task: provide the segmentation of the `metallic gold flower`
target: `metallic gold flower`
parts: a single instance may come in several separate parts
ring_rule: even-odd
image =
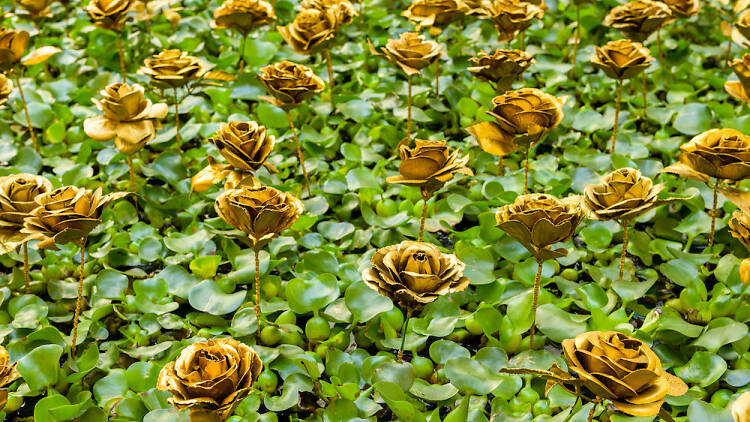
[[[429,198],[448,181],[452,179],[455,173],[473,175],[472,171],[467,166],[469,156],[459,157],[461,151],[457,149],[451,152],[445,141],[433,141],[416,139],[414,150],[405,145],[400,145],[399,152],[401,162],[399,169],[400,175],[388,177],[386,182],[420,187],[423,197]]]
[[[144,60],[144,65],[139,69],[138,73],[149,76],[156,85],[166,87],[181,87],[193,81],[201,78],[207,71],[206,65],[204,61],[178,49],[168,49],[151,57]]]
[[[495,118],[496,122],[483,122],[467,128],[468,133],[475,137],[484,151],[495,155],[504,156],[513,152],[517,144],[528,146],[538,141],[550,130],[557,126],[564,118],[562,101],[536,88],[523,88],[515,91],[510,91],[493,99],[493,109],[487,113]]]
[[[682,151],[679,162],[663,169],[662,172],[667,172],[677,174],[681,176],[708,182],[710,177],[714,177],[718,179],[737,181],[750,177],[750,137],[734,129],[713,129],[698,135],[680,147]]]
[[[643,0],[634,0],[625,4],[611,9],[605,19],[604,24],[619,30],[627,37],[634,41],[642,42],[664,25],[672,16],[671,10],[667,5],[659,1]]]
[[[51,11],[49,7],[53,0],[15,0],[16,3],[23,8],[28,15],[31,20],[36,21],[46,17],[51,17],[52,15]]]
[[[277,19],[272,5],[264,0],[226,0],[213,13],[214,18],[211,24],[211,28],[228,29],[234,29],[245,36],[253,30],[269,23]]]
[[[441,57],[443,53],[439,44],[430,40],[425,40],[423,36],[413,32],[405,32],[400,35],[398,39],[389,39],[386,44],[381,50],[389,61],[397,65],[409,76],[420,73],[421,69],[429,66]],[[379,55],[375,49],[371,45],[371,53]]]
[[[332,9],[301,9],[291,24],[284,26],[279,26],[277,29],[284,39],[298,54],[309,55],[330,48],[338,29],[339,22],[336,11]]]
[[[734,422],[750,422],[750,392],[745,392],[738,397],[732,405],[731,410]]]
[[[53,190],[51,183],[45,177],[22,173],[8,176],[0,177],[0,254],[4,254],[14,249],[30,239],[30,235],[21,231],[24,221],[37,206],[34,200],[36,196]]]
[[[252,185],[257,182],[252,175],[263,166],[274,146],[275,138],[267,132],[265,127],[253,121],[247,122],[237,122],[233,121],[223,125],[215,135],[209,139],[229,163],[225,165],[214,163],[212,159],[209,160],[209,165],[192,178],[192,190],[202,192],[206,190],[212,185],[228,177],[228,182],[225,187],[232,190],[249,178]]]
[[[662,0],[662,3],[666,4],[670,9],[674,16],[685,17],[691,17],[696,15],[700,12],[701,8],[700,0]]]
[[[94,26],[117,32],[121,32],[128,19],[127,15],[133,5],[133,0],[92,0],[85,8]]]
[[[506,42],[512,40],[521,32],[529,28],[533,23],[534,19],[541,19],[544,15],[544,9],[531,3],[518,0],[493,0],[482,5],[485,9],[475,14],[480,18],[486,18],[492,20],[498,32],[498,42]]]
[[[144,90],[142,86],[135,84],[131,86],[124,83],[113,83],[100,92],[102,96],[101,100],[92,99],[103,115],[87,118],[84,122],[84,130],[87,135],[98,141],[106,141],[114,138],[115,145],[123,154],[131,155],[141,150],[147,143],[155,138],[156,130],[161,129],[160,119],[164,118],[168,112],[168,106],[164,103],[154,104],[144,96]]]
[[[651,179],[641,175],[639,170],[631,168],[621,168],[602,177],[600,184],[590,184],[585,187],[581,205],[590,218],[597,220],[614,220],[628,222],[655,207],[680,199],[676,198],[658,199],[657,197],[664,187],[660,184],[654,185]]]
[[[0,69],[7,70],[15,66],[22,58],[26,50],[30,37],[28,32],[24,30],[17,30],[0,28]]]
[[[9,97],[12,92],[14,87],[12,80],[3,74],[0,74],[0,105],[4,104],[8,101]]]
[[[16,369],[17,365],[17,362],[10,363],[10,358],[7,349],[0,345],[0,410],[2,410],[8,399],[8,393],[6,389],[2,388],[10,384],[20,375]]]
[[[750,216],[741,211],[735,211],[730,219],[728,224],[729,226],[731,235],[742,243],[750,252]]]
[[[474,76],[480,79],[488,81],[495,84],[497,92],[502,94],[511,88],[513,82],[519,79],[520,75],[535,62],[534,58],[529,54],[523,51],[508,49],[498,49],[492,54],[481,52],[476,56],[469,59],[472,65],[466,69]]]
[[[378,250],[371,259],[372,267],[363,272],[363,280],[370,288],[391,299],[399,305],[413,311],[417,310],[426,304],[437,300],[439,296],[465,290],[471,280],[462,274],[466,266],[455,255],[442,253],[437,246],[430,243],[410,241],[404,241],[396,245],[388,246]]]
[[[750,258],[746,258],[741,261],[740,265],[739,270],[740,277],[743,285],[747,285],[750,281]],[[748,418],[747,421],[750,421]]]
[[[262,97],[273,104],[286,110],[296,107],[304,101],[325,89],[325,85],[322,79],[317,76],[309,67],[288,61],[283,61],[275,64],[266,66],[260,69],[259,77],[261,81],[273,98]]]
[[[750,40],[750,7],[741,12],[737,18],[734,26],[739,33],[746,39]]]
[[[231,338],[220,338],[192,344],[184,349],[175,361],[167,363],[160,372],[156,387],[173,395],[167,400],[178,409],[190,409],[190,420],[204,422],[221,422],[226,420],[239,402],[247,396],[262,370],[262,362],[259,356],[251,347]]]
[[[429,28],[432,34],[437,34],[449,24],[469,10],[467,6],[460,0],[414,0],[409,6],[401,15],[405,17],[411,22],[416,25],[416,29]]]
[[[126,197],[130,193],[120,192],[103,195],[101,187],[94,191],[73,186],[67,186],[39,195],[34,199],[37,206],[24,221],[23,233],[39,236],[43,239],[37,246],[41,249],[57,249],[57,245],[73,242],[81,242],[101,221],[101,215],[104,208],[113,201]]]
[[[746,54],[741,58],[734,59],[728,62],[728,63],[738,78],[738,81],[726,81],[724,87],[726,92],[732,97],[750,104],[750,97],[747,92],[750,92],[750,54]]]
[[[620,81],[632,78],[639,74],[647,68],[654,59],[650,55],[650,51],[640,43],[631,41],[627,39],[622,39],[614,41],[610,41],[602,47],[594,46],[595,54],[591,59],[591,63],[596,67],[600,69],[609,77]]]
[[[566,249],[548,250],[549,246],[570,239],[574,233],[583,216],[579,197],[572,197],[561,200],[551,195],[545,194],[528,194],[518,196],[513,203],[501,207],[496,214],[497,226],[513,237],[526,247],[538,260],[543,260],[567,255]]]
[[[687,393],[688,387],[681,379],[665,371],[658,357],[648,346],[638,339],[614,331],[606,332],[593,331],[578,335],[573,339],[566,339],[562,343],[565,358],[569,367],[583,382],[583,387],[599,398],[609,400],[616,409],[626,414],[634,416],[656,416],[660,411],[666,395],[679,396]]]
[[[257,250],[263,247],[294,223],[304,210],[302,202],[291,194],[267,186],[252,187],[242,186],[236,189],[230,189],[218,196],[215,202],[215,210],[222,219],[237,229],[248,234],[251,246]]]
[[[348,0],[303,0],[300,4],[300,9],[315,9],[332,13],[336,21],[336,27],[338,28],[352,23],[354,17],[359,16],[353,4]]]

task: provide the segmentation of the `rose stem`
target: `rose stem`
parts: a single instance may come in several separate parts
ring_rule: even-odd
[[[256,334],[259,341],[260,339],[261,326],[260,328],[261,321],[260,298],[260,275],[259,273],[260,269],[259,250],[256,248],[254,248],[255,264],[255,299],[256,301],[255,306],[255,310],[258,326]]]
[[[309,180],[305,165],[303,154],[301,147],[291,115],[288,110],[286,113],[290,126],[296,145],[297,152],[305,180],[305,187],[307,191],[309,197],[311,194],[309,184]]]
[[[614,155],[615,151],[615,146],[616,136],[618,128],[619,116],[621,103],[622,89],[622,80],[618,80],[617,96],[615,113],[611,144],[611,155]]]
[[[657,42],[659,53],[659,59],[660,67],[667,70],[670,74],[671,72],[669,68],[668,68],[664,62],[664,58],[663,54],[661,36],[661,29],[660,27],[657,31]]]
[[[439,80],[440,68],[439,59],[435,61],[435,93],[436,97],[439,97]]]
[[[24,269],[25,287],[25,293],[28,294],[30,293],[30,285],[29,264],[28,247],[27,243],[24,243],[23,246]]]
[[[330,49],[326,49],[325,52],[329,81],[329,85],[330,101],[332,108],[332,113],[335,108],[334,95],[333,97],[334,84],[334,80],[332,62],[330,51]]]
[[[533,291],[532,306],[532,318],[533,316],[532,325],[530,331],[530,350],[534,350],[534,337],[535,331],[536,313],[538,301],[538,296],[539,292],[542,273],[543,266],[543,262],[541,259],[537,259],[538,264],[538,268],[535,279]]]
[[[30,133],[34,150],[38,151],[37,141],[31,123],[26,101],[20,81],[19,75],[16,75],[15,79],[22,102],[27,123],[28,128]]]
[[[642,83],[643,103],[643,107],[644,119],[648,118],[647,117],[647,80],[646,73],[647,72],[643,71],[642,78]]]
[[[524,194],[528,193],[528,184],[529,162],[529,158],[528,158],[531,145],[529,144],[525,149],[525,162],[524,183]]]
[[[423,195],[423,204],[421,216],[419,233],[418,237],[418,241],[422,243],[426,216],[428,206],[428,202],[429,198]]]
[[[408,88],[407,111],[407,145],[410,144],[411,128],[411,117],[412,113],[411,109],[412,101],[412,75],[408,75]]]
[[[247,33],[243,33],[242,36],[238,61],[237,66],[237,73],[242,73],[245,65],[243,57],[244,57],[244,53],[246,44],[247,37]]]
[[[622,280],[624,273],[627,252],[628,236],[628,225],[621,223],[623,230],[623,238],[622,251],[620,259],[619,275],[618,280]]]
[[[575,43],[573,49],[572,59],[573,69],[575,70],[576,65],[577,61],[577,55],[579,47],[580,41],[580,25],[581,27],[580,18],[580,5],[576,5],[576,34]]]
[[[81,241],[80,260],[81,261],[80,268],[80,272],[76,305],[74,314],[72,338],[72,346],[71,344],[72,355],[75,356],[76,352],[77,335],[79,319],[82,305],[83,287],[85,268],[85,252],[87,239],[85,236]]]
[[[133,158],[132,154],[128,156],[129,173],[130,179],[130,188],[131,192],[135,194],[136,192],[135,175],[133,162]]]
[[[731,32],[728,41],[726,55],[725,63],[729,66],[729,62],[731,57],[732,45],[732,39]],[[734,23],[734,13],[732,13],[731,23],[730,28],[733,27]]]
[[[588,414],[587,422],[593,422],[593,420],[595,413],[597,404],[595,403],[593,403],[593,407],[591,409]]]
[[[711,249],[713,247],[715,234],[715,222],[716,218],[717,198],[718,179],[717,178],[713,188],[713,202],[711,212],[711,223],[708,244],[708,249]]]
[[[358,24],[358,28],[361,32],[363,25],[364,5],[364,0],[360,0],[359,15]]]
[[[178,149],[181,149],[181,142],[179,128],[180,130],[179,111],[179,104],[177,92],[177,87],[173,87],[174,93],[175,114],[176,134],[176,138]]]
[[[126,70],[124,58],[124,53],[120,37],[119,33],[116,41],[119,57],[120,68],[122,80],[123,83],[126,83]]]
[[[525,50],[525,30],[520,32],[520,50]]]
[[[408,323],[412,313],[412,309],[408,309],[407,312],[406,318],[402,329],[402,339],[400,348],[397,355],[397,359],[400,364],[403,360],[403,352],[405,344],[406,334],[407,329],[408,327]]]
[[[498,176],[502,176],[503,174],[503,157],[501,154],[499,157],[498,155],[497,174]]]

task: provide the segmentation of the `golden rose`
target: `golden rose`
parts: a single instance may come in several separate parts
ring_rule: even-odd
[[[409,76],[420,73],[420,70],[431,65],[442,56],[441,46],[437,43],[429,40],[425,41],[423,36],[413,32],[405,32],[400,35],[398,39],[389,39],[382,50],[388,60],[397,65]],[[372,47],[371,50],[374,54],[379,54]]]
[[[7,390],[1,387],[5,387],[14,381],[19,375],[18,371],[16,370],[17,362],[11,364],[9,355],[7,349],[0,345],[0,410],[4,407],[8,399],[8,394]]]
[[[498,93],[503,93],[510,89],[514,81],[518,80],[521,74],[535,62],[534,58],[529,54],[523,51],[508,49],[498,49],[492,54],[481,52],[476,56],[469,59],[472,65],[466,69],[474,76],[480,79],[494,83]]]
[[[4,254],[29,240],[29,234],[20,232],[24,224],[24,219],[38,206],[34,200],[36,196],[53,190],[51,183],[45,177],[25,173],[0,177],[0,254]]]
[[[741,12],[737,18],[735,23],[735,27],[740,34],[746,39],[750,40],[750,7]]]
[[[103,195],[101,187],[94,191],[73,186],[67,186],[36,196],[35,201],[37,206],[24,221],[23,233],[38,235],[44,239],[37,246],[42,249],[57,249],[57,245],[73,242],[80,243],[101,221],[101,215],[104,208],[113,201],[123,198],[130,194],[125,192],[119,192]]]
[[[728,62],[728,63],[738,78],[738,81],[726,81],[724,87],[726,92],[732,97],[750,104],[750,96],[748,96],[748,92],[750,92],[750,54],[746,54],[741,58],[734,59]]]
[[[36,21],[42,18],[47,17],[53,16],[49,7],[53,0],[15,0],[17,4],[23,8],[28,14],[31,20]]]
[[[283,61],[275,64],[266,66],[260,69],[259,77],[261,81],[273,98],[262,97],[277,106],[287,110],[297,106],[307,99],[322,91],[325,87],[323,80],[316,75],[309,67],[288,61]]]
[[[417,30],[424,28],[430,28],[431,33],[437,33],[443,28],[469,10],[467,6],[460,0],[414,0],[402,14],[406,18],[415,25]]]
[[[321,9],[301,9],[291,24],[277,27],[279,32],[287,43],[299,54],[308,55],[316,53],[322,50],[328,49],[331,45],[338,29],[338,19],[335,11],[331,9],[319,10]]]
[[[654,59],[650,55],[650,51],[640,43],[631,41],[627,39],[620,39],[622,40],[611,41],[602,47],[594,46],[595,54],[591,59],[591,63],[596,67],[602,70],[608,77],[619,80],[623,80],[632,78],[639,74],[647,68]]]
[[[169,49],[144,60],[144,65],[139,69],[138,73],[149,76],[153,82],[160,86],[176,88],[185,85],[190,82],[201,78],[207,71],[205,63],[200,59],[178,49]]]
[[[578,335],[573,339],[566,339],[562,343],[565,358],[570,369],[576,373],[583,382],[583,386],[597,397],[611,401],[615,408],[626,414],[634,416],[656,416],[664,403],[666,395],[679,396],[687,393],[688,387],[681,379],[663,370],[660,360],[656,354],[640,340],[614,331],[605,332],[593,331]]]
[[[262,362],[259,356],[251,347],[231,338],[221,338],[193,344],[183,349],[175,361],[167,363],[160,372],[157,383],[157,389],[173,394],[168,401],[178,409],[190,409],[190,421],[195,422],[220,422],[226,420],[239,402],[247,396],[262,370]]]
[[[479,17],[491,19],[497,29],[499,42],[506,42],[515,38],[519,32],[526,30],[532,25],[534,19],[541,19],[544,15],[544,9],[534,4],[517,0],[495,0],[484,4],[487,8],[485,11],[478,13]]]
[[[353,4],[347,0],[303,0],[300,4],[300,9],[315,9],[332,13],[335,18],[337,28],[351,24],[355,16],[359,16]]]
[[[266,1],[262,0],[226,0],[213,13],[214,18],[211,24],[212,28],[226,29],[227,28],[236,30],[245,36],[254,29],[267,24],[277,19],[272,5]]]
[[[614,220],[627,222],[655,207],[676,200],[677,198],[658,200],[657,196],[665,186],[660,184],[654,185],[651,179],[641,175],[640,171],[632,168],[621,168],[602,177],[600,184],[590,184],[585,187],[581,205],[590,218],[598,220]]]
[[[363,280],[369,287],[411,311],[417,310],[426,304],[437,300],[439,296],[465,290],[470,281],[463,273],[466,266],[454,254],[444,254],[435,245],[423,242],[404,241],[396,245],[388,246],[378,250],[371,259],[372,267],[363,272]]]
[[[203,192],[207,190],[214,184],[228,178],[225,188],[234,189],[241,184],[246,184],[245,180],[249,179],[249,186],[259,182],[251,175],[262,167],[274,146],[275,138],[267,132],[265,127],[253,121],[247,122],[237,122],[233,121],[223,125],[215,135],[209,139],[230,164],[224,165],[216,163],[209,156],[209,165],[198,173],[192,179],[191,190],[199,192]]]
[[[386,178],[388,182],[420,187],[423,197],[428,198],[448,181],[452,179],[455,173],[460,173],[468,175],[474,174],[466,165],[469,159],[468,155],[463,157],[458,157],[461,151],[457,149],[451,152],[445,141],[433,141],[416,139],[414,150],[405,145],[400,145],[399,152],[401,162],[399,168],[399,175]]]
[[[15,66],[21,59],[27,47],[30,37],[28,32],[24,30],[17,30],[0,28],[0,69],[7,70]]]
[[[667,5],[659,1],[643,0],[634,0],[625,4],[611,9],[604,22],[606,26],[610,26],[621,31],[626,37],[638,42],[642,42],[661,27],[665,22],[671,18],[671,10]]]
[[[739,396],[732,405],[731,410],[734,422],[750,422],[750,392],[745,392]]]
[[[10,78],[0,73],[0,105],[4,104],[8,101],[9,97],[13,90],[13,83]]]
[[[740,211],[735,211],[730,219],[728,224],[729,226],[731,235],[738,240],[750,251],[750,216]]]
[[[113,83],[101,91],[102,99],[91,99],[105,115],[87,118],[84,122],[84,130],[87,135],[98,141],[105,141],[114,138],[115,144],[119,151],[127,155],[131,155],[141,150],[145,144],[155,138],[157,130],[162,128],[159,120],[164,118],[168,112],[167,104],[163,103],[154,104],[144,96],[144,90],[142,86],[135,84],[131,86],[124,83]]]
[[[243,186],[236,189],[230,189],[218,196],[215,202],[215,209],[217,213],[223,220],[237,229],[248,234],[251,245],[256,250],[263,247],[294,223],[304,210],[302,202],[291,194],[267,186],[251,187]]]
[[[666,168],[662,171],[680,174],[684,176],[706,181],[711,177],[735,181],[742,180],[750,176],[750,137],[734,129],[712,129],[696,136],[687,143],[681,146],[682,153],[678,164]]]
[[[545,194],[527,194],[518,196],[514,203],[503,206],[496,212],[496,220],[498,227],[513,237],[521,243],[539,260],[554,258],[566,255],[567,251],[563,249],[552,251],[547,249],[550,245],[570,239],[574,233],[583,216],[578,197],[568,198],[561,200],[551,195]]]
[[[669,7],[673,15],[681,17],[689,17],[697,15],[700,12],[701,8],[700,0],[660,0]]]
[[[117,32],[122,31],[127,20],[127,14],[130,10],[133,3],[133,0],[92,0],[85,8],[94,26]]]
[[[750,281],[750,258],[745,258],[745,259],[741,261],[739,271],[741,280],[744,285],[748,284]]]

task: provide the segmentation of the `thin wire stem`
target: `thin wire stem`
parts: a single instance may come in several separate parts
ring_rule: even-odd
[[[27,124],[30,134],[32,140],[32,144],[35,151],[38,151],[38,147],[36,137],[30,120],[30,116],[28,110],[27,105],[23,91],[19,76],[16,74],[15,80],[22,102]]]
[[[398,362],[401,363],[403,360],[403,352],[405,345],[406,336],[406,332],[408,327],[408,323],[410,319],[412,313],[411,309],[408,309],[404,324],[402,328],[402,339],[401,343],[400,348],[397,355]]]
[[[127,79],[126,78],[126,73],[127,75],[124,57],[124,53],[119,33],[116,42],[117,47],[119,56],[120,68],[122,80],[123,83],[126,83]]]
[[[419,232],[418,241],[422,243],[425,223],[427,210],[428,206],[428,199],[423,199],[423,204],[421,216]]]
[[[502,156],[498,156],[497,171],[497,176],[502,176],[504,172],[503,163],[503,156],[501,155]]]
[[[176,87],[173,88],[174,92],[175,117],[176,133],[177,146],[179,150],[182,144],[180,136],[180,130],[179,107],[179,103],[177,91]]]
[[[580,18],[580,5],[576,5],[576,37],[573,52],[572,59],[573,69],[575,69],[577,62],[577,55],[581,39],[581,34],[580,29],[581,25]]]
[[[135,172],[134,168],[133,159],[132,153],[131,155],[128,155],[129,175],[130,191],[135,194],[136,192]]]
[[[531,147],[530,143],[525,149],[525,161],[524,182],[524,192],[525,194],[529,192],[528,187],[529,162],[529,151]]]
[[[326,49],[325,52],[328,73],[329,85],[330,101],[332,108],[332,113],[335,108],[335,102],[333,93],[334,91],[334,78],[332,62],[330,51],[330,49]]]
[[[412,75],[408,75],[408,88],[407,111],[407,146],[410,142],[411,137],[412,115]]]
[[[435,61],[435,93],[436,97],[439,97],[440,91],[439,85],[440,65],[439,59]]]
[[[520,50],[525,50],[525,30],[520,32]]]
[[[597,404],[595,403],[593,403],[593,405],[591,409],[588,414],[587,421],[588,422],[592,422],[595,414]]]
[[[72,355],[75,356],[76,352],[78,328],[82,305],[83,297],[83,285],[85,270],[85,253],[87,238],[85,237],[81,240],[80,253],[80,271],[76,305],[74,314],[72,338],[72,346],[71,344]]]
[[[621,223],[623,228],[623,234],[622,251],[620,259],[619,274],[618,280],[622,280],[624,273],[627,252],[628,238],[628,226]]]
[[[533,291],[532,304],[532,325],[530,331],[530,350],[534,350],[534,341],[536,318],[536,313],[538,302],[538,298],[540,287],[543,265],[543,260],[537,260],[538,264],[538,268],[535,279]]]
[[[247,37],[247,33],[243,33],[242,36],[238,61],[237,66],[237,73],[239,73],[243,72],[245,66],[244,57],[244,52],[245,50]]]
[[[648,118],[647,117],[647,104],[648,106],[647,99],[647,76],[645,70],[644,70],[642,74],[642,85],[643,105],[643,109],[644,119]]]
[[[260,340],[261,326],[261,318],[262,318],[260,306],[260,273],[259,275],[260,267],[259,250],[254,247],[255,269],[255,310],[258,326],[256,334],[259,341]]]
[[[614,121],[611,143],[611,155],[614,155],[615,151],[616,137],[619,124],[619,117],[621,104],[622,90],[622,80],[618,80],[618,84],[617,93],[615,114]]]
[[[665,65],[662,46],[661,35],[661,29],[660,27],[657,31],[657,40],[659,55],[659,59],[660,67],[661,67],[671,73],[669,67]]]
[[[717,209],[718,193],[717,189],[718,187],[718,180],[717,178],[713,188],[713,199],[712,208],[710,213],[711,217],[711,223],[708,244],[708,249],[712,248],[714,244],[715,232],[715,226]]]
[[[305,188],[307,191],[309,196],[311,195],[308,174],[306,170],[303,154],[301,147],[293,121],[291,115],[288,110],[286,113],[288,120],[295,142],[298,156],[301,166],[305,180]]]
[[[30,293],[30,282],[29,265],[28,244],[25,242],[23,245],[24,272],[25,286],[25,293],[28,294]]]

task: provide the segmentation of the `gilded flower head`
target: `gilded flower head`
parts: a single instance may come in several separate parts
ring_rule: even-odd
[[[144,65],[139,69],[138,73],[149,76],[154,83],[159,86],[173,88],[183,86],[202,77],[207,71],[207,67],[204,61],[178,49],[167,49],[144,60]]]
[[[416,29],[429,28],[431,33],[439,33],[441,29],[445,27],[453,21],[468,11],[468,7],[464,4],[462,0],[414,0],[402,14],[405,17],[411,22],[416,25]]]
[[[260,69],[259,77],[268,92],[273,98],[262,97],[277,106],[287,110],[295,107],[316,94],[322,91],[325,87],[323,80],[319,77],[307,66],[288,61],[284,61],[266,66]]]
[[[398,39],[391,39],[387,41],[386,46],[381,49],[387,59],[391,62],[397,65],[409,76],[420,73],[421,69],[429,66],[441,57],[443,53],[439,44],[430,40],[425,40],[423,36],[413,32],[405,32],[400,35]],[[372,47],[371,50],[374,54],[379,54]]]
[[[519,79],[519,76],[535,62],[534,58],[529,54],[523,51],[508,49],[497,49],[494,53],[490,54],[481,52],[476,56],[469,59],[471,66],[466,69],[473,74],[472,75],[480,79],[488,81],[495,84],[497,92],[502,94],[511,88],[513,82]]]
[[[455,173],[460,173],[468,175],[474,174],[467,166],[469,156],[459,157],[461,151],[457,149],[451,152],[445,141],[433,141],[416,139],[414,149],[404,145],[400,146],[399,153],[401,160],[399,168],[399,175],[386,178],[389,183],[398,183],[413,186],[420,187],[423,195],[428,198],[448,181],[452,179]]]
[[[30,239],[30,234],[21,232],[24,224],[24,219],[29,216],[36,207],[35,197],[53,190],[52,185],[46,177],[23,173],[0,177],[0,254],[4,254]]]
[[[661,1],[643,0],[634,0],[625,4],[612,8],[605,19],[604,24],[619,30],[627,37],[634,41],[642,42],[664,25],[672,16],[672,13],[669,7]]]
[[[654,60],[651,56],[649,50],[640,43],[631,41],[627,39],[619,39],[621,40],[611,41],[601,47],[595,46],[595,54],[591,59],[591,63],[596,67],[600,69],[609,77],[618,80],[623,80],[632,78],[644,71],[650,64]]]
[[[121,32],[128,19],[127,15],[133,5],[133,0],[91,0],[89,4],[85,8],[91,20],[95,26],[117,32]]]
[[[216,28],[223,29],[227,28],[236,30],[245,36],[251,31],[259,27],[270,23],[276,20],[276,16],[272,5],[264,0],[225,0],[214,12],[211,27]]]

